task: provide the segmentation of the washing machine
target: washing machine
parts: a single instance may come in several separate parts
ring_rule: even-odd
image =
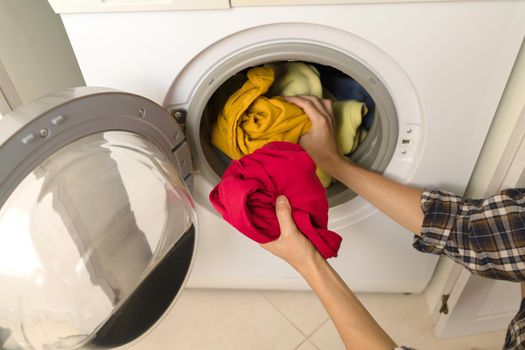
[[[352,157],[357,163],[404,183],[420,187],[438,187],[461,193],[466,187],[525,33],[525,2],[516,0],[364,2],[348,0],[334,6],[320,0],[311,5],[277,6],[275,1],[216,1],[200,4],[198,9],[175,10],[177,1],[155,4],[114,1],[71,1],[49,0],[55,11],[60,14],[87,85],[109,87],[145,96],[160,105],[183,126],[193,161],[193,194],[199,225],[196,259],[188,284],[193,287],[238,288],[304,289],[309,287],[295,271],[239,233],[219,217],[209,204],[208,194],[221,177],[226,165],[209,140],[209,127],[214,118],[212,101],[216,92],[236,75],[252,67],[278,61],[301,61],[335,69],[354,79],[369,93],[375,103],[374,122],[367,138]],[[338,257],[329,262],[355,291],[380,292],[421,292],[430,281],[438,257],[420,253],[411,247],[414,236],[347,189],[337,183],[327,190],[330,206],[328,227],[344,237]]]
[[[351,157],[355,162],[404,183],[422,187],[440,187],[462,193],[467,184],[525,34],[525,2],[516,0],[373,2],[340,1],[339,5],[258,6],[266,1],[179,1],[141,1],[49,0],[61,17],[88,87],[70,89],[41,98],[0,119],[0,240],[0,279],[2,290],[0,317],[0,343],[4,349],[90,346],[107,348],[131,343],[162,319],[186,282],[191,287],[215,288],[302,289],[309,288],[295,271],[229,226],[214,212],[206,198],[228,164],[210,143],[209,130],[216,115],[216,95],[248,68],[274,62],[300,61],[336,71],[357,82],[372,97],[375,107],[368,136]],[[421,292],[429,282],[438,257],[418,253],[411,247],[412,235],[340,184],[333,184],[327,191],[330,206],[328,226],[344,238],[338,257],[329,261],[354,291],[381,292]]]

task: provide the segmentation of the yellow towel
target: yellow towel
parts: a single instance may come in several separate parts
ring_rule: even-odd
[[[318,167],[316,169],[316,174],[322,184],[324,188],[328,188],[331,185],[332,181],[332,177],[322,169]]]
[[[365,129],[361,129],[361,132],[359,138],[359,143],[357,144],[360,144],[365,140],[368,135],[368,131]]]
[[[230,158],[237,159],[256,150],[273,141],[283,141],[298,143],[300,136],[308,132],[311,128],[311,122],[302,109],[279,98],[267,98],[261,95],[266,93],[274,80],[274,72],[272,68],[266,67],[257,67],[249,70],[247,74],[248,81],[228,99],[216,122],[212,127],[211,142]]]
[[[351,100],[343,101],[334,102],[333,107],[337,125],[336,137],[338,149],[341,154],[347,154],[353,151],[359,143],[359,141],[356,137],[356,133],[362,121],[363,116],[367,114],[367,106],[362,102]]]
[[[354,144],[351,152],[353,153],[357,148],[366,138],[368,134],[368,132],[366,129],[362,128],[358,128],[354,140]]]
[[[275,75],[275,81],[269,91],[269,96],[284,96],[311,95],[322,99],[323,93],[323,88],[320,79],[320,74],[314,66],[301,62],[288,62],[284,63],[277,63],[267,64],[266,66],[274,69]]]

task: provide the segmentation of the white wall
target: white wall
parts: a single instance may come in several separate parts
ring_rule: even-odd
[[[516,127],[521,113],[525,105],[525,44],[523,44],[501,100],[499,106],[473,173],[466,191],[466,194],[471,197],[485,197],[485,191],[494,192],[498,189],[489,188],[492,180],[497,169],[510,137]]]
[[[71,87],[85,84],[60,17],[54,13],[46,0],[1,0],[0,5],[0,61],[3,65],[23,104],[24,103],[49,93]]]

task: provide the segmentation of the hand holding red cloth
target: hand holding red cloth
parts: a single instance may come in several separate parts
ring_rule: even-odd
[[[299,230],[310,240],[325,259],[337,256],[342,238],[336,233],[327,229],[328,217],[328,204],[325,190],[315,173],[315,164],[303,148],[299,145],[285,142],[273,142],[238,160],[234,160],[224,174],[221,180],[211,192],[209,198],[212,204],[225,220],[246,236],[259,243],[267,243],[278,238],[280,234],[279,226],[275,212],[275,200],[280,195],[285,195],[288,199],[292,208],[292,216]]]

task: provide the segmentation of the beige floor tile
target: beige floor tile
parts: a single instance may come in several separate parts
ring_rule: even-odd
[[[432,350],[444,349],[451,350],[468,350],[472,349],[481,350],[486,350],[501,349],[506,331],[494,332],[474,336],[466,337],[453,338],[446,340],[439,340],[435,338],[433,331],[433,325],[424,296],[420,294],[405,295],[401,294],[382,294],[364,293],[357,296],[374,317],[377,321],[398,344],[410,345],[419,349]]]
[[[341,340],[337,331],[331,320],[329,320],[318,329],[314,334],[310,336],[310,341],[321,350],[345,350],[346,348]]]
[[[313,292],[297,292],[275,291],[264,291],[263,295],[297,327],[302,332],[307,336],[317,329],[322,323],[326,321],[329,317],[322,304]]]
[[[294,350],[318,350],[318,348],[309,341],[307,340],[298,347]]]
[[[232,350],[259,349],[292,350],[299,346],[306,338],[297,329],[258,292],[246,291],[186,290],[162,323],[139,343],[129,349],[132,350],[168,349],[187,350]]]
[[[358,294],[360,300],[384,329],[398,344],[410,346],[420,350],[492,350],[501,349],[505,335],[505,331],[487,333],[474,336],[455,338],[444,340],[437,340],[433,333],[433,326],[423,295],[383,294]],[[310,339],[320,350],[345,350],[344,346],[341,341],[333,323],[329,321],[313,334]]]
[[[419,339],[428,337],[428,331],[432,331],[432,324],[429,312],[424,299],[424,295],[383,294],[377,293],[363,293],[357,295],[360,300],[376,320],[398,344],[415,346]]]

